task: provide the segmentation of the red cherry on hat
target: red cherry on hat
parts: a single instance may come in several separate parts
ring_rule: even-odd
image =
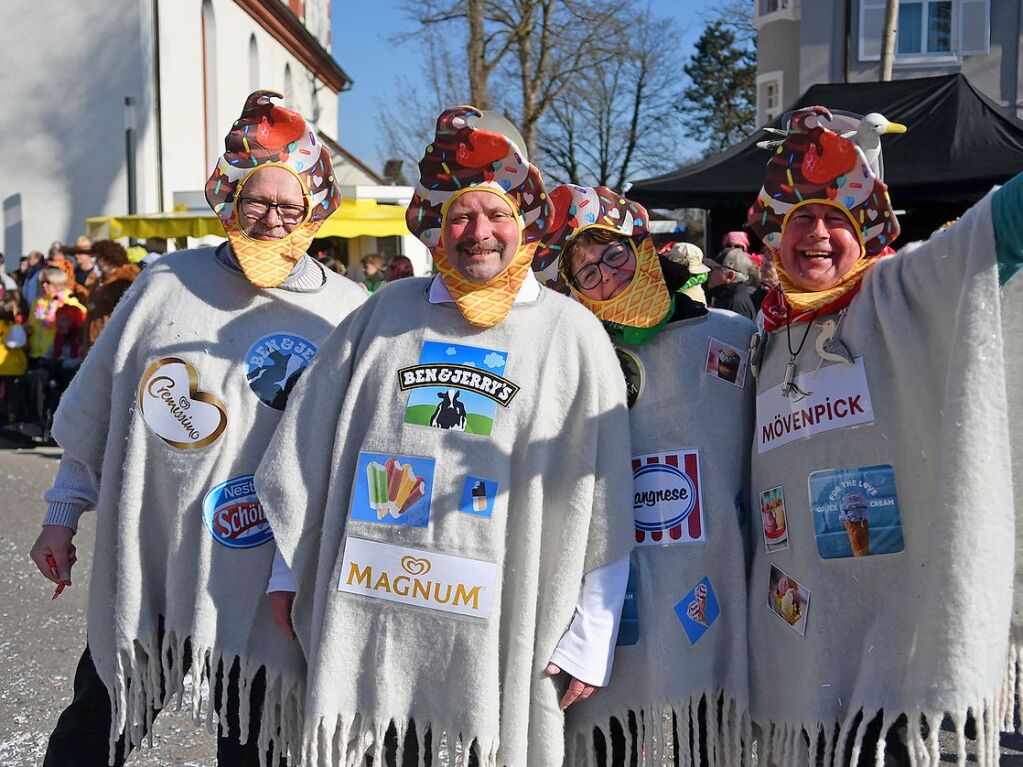
[[[853,168],[857,160],[855,145],[851,141],[831,132],[822,132],[819,136],[821,148],[819,152],[816,144],[811,143],[803,158],[802,167],[803,176],[809,181],[819,184],[825,184],[844,174]]]
[[[273,107],[271,114],[271,119],[263,118],[260,127],[260,142],[268,149],[272,150],[286,147],[304,135],[305,129],[304,119],[298,114],[289,110]]]
[[[553,208],[554,214],[550,221],[548,231],[551,232],[556,232],[564,227],[569,216],[569,210],[572,205],[572,197],[571,190],[566,186],[559,186],[550,193],[550,198]]]
[[[507,140],[499,134],[481,131],[476,131],[470,136],[471,146],[466,143],[460,143],[456,152],[456,160],[464,166],[472,168],[481,168],[502,159],[508,154],[509,148]]]

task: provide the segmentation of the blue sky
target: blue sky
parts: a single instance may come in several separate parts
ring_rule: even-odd
[[[332,0],[332,36],[334,57],[354,81],[353,90],[340,94],[338,141],[379,173],[385,160],[376,122],[379,102],[395,98],[397,76],[414,74],[419,68],[419,50],[413,45],[402,46],[393,42],[392,36],[410,30],[412,26],[403,13],[401,0]],[[654,15],[674,18],[683,34],[678,38],[664,40],[664,55],[676,58],[680,72],[704,26],[704,15],[714,4],[713,0],[649,0]]]

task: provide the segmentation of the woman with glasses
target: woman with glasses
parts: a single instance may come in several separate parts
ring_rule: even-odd
[[[711,765],[735,762],[749,739],[745,618],[746,610],[744,533],[752,410],[752,384],[747,381],[748,346],[754,327],[745,317],[708,309],[679,291],[690,277],[687,267],[657,256],[649,233],[646,209],[605,187],[561,186],[551,193],[556,213],[554,226],[537,250],[534,268],[559,263],[559,280],[602,321],[616,347],[628,386],[634,494],[635,546],[610,685],[567,711],[568,763],[579,760],[606,766],[631,764],[642,753],[659,764]]]

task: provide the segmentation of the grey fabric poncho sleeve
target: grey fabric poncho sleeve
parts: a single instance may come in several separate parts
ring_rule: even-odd
[[[443,750],[465,759],[475,749],[483,766],[562,763],[563,723],[555,681],[545,675],[545,665],[570,622],[584,573],[625,556],[632,547],[628,422],[624,385],[613,350],[598,322],[584,308],[546,289],[535,304],[516,305],[505,321],[491,329],[470,329],[454,306],[428,304],[425,281],[413,279],[387,286],[338,328],[298,388],[255,480],[281,551],[298,581],[293,620],[310,665],[303,731],[308,764],[359,763],[364,753],[379,761],[385,732],[393,725],[400,745],[414,722],[420,762],[427,758],[426,733],[431,735],[434,764]],[[490,437],[406,422],[406,394],[399,390],[398,369],[415,363],[421,347],[431,342],[495,350],[506,356],[505,378],[520,388],[507,408],[498,408]],[[493,588],[483,590],[490,609],[463,616],[416,604],[339,591],[348,572],[340,567],[348,549],[368,543],[414,552],[419,557],[457,557],[463,569],[493,565]],[[358,519],[354,509],[360,450],[434,462],[428,526],[402,526]],[[482,518],[460,509],[462,480],[471,476],[493,479],[498,488],[490,516]]]

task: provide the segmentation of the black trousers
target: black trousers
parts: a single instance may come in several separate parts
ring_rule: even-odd
[[[43,767],[106,767],[108,763],[108,740],[112,714],[108,691],[95,669],[90,652],[87,646],[75,672],[73,700],[61,714],[49,741]],[[265,692],[265,672],[261,668],[251,684],[250,704],[251,710],[247,742],[241,745],[237,735],[225,736],[222,728],[218,730],[217,763],[220,767],[259,767],[259,752],[256,744],[259,734],[259,723]],[[228,674],[226,715],[229,733],[239,733],[239,668],[236,662]],[[116,746],[115,767],[122,767],[131,750],[123,733]],[[217,669],[214,688],[214,705],[218,705],[223,693],[223,667]],[[280,765],[286,765],[282,758]]]

